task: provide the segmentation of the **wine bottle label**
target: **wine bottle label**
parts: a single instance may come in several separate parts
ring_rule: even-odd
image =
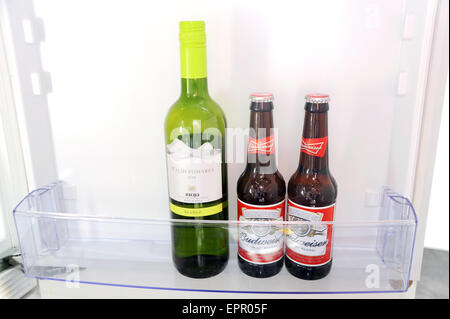
[[[317,138],[302,138],[301,148],[301,152],[305,153],[309,155],[320,157],[324,157],[326,151],[327,145],[327,141],[328,137],[326,136],[327,137]]]
[[[273,136],[265,137],[267,138],[256,139],[250,136],[249,135],[248,147],[247,152],[250,154],[264,154],[268,155],[270,154],[274,154],[274,138]]]
[[[191,148],[179,139],[175,139],[172,143],[167,146],[167,161],[169,192],[170,198],[181,203],[189,203],[194,204],[212,202],[222,198],[222,154],[220,149],[214,149],[210,143],[205,143],[200,147],[196,149]],[[190,213],[186,213],[186,209],[183,209],[184,213],[180,210],[171,210],[175,213],[180,212],[181,215],[188,216],[206,216],[204,211],[200,209],[193,209]],[[209,212],[214,211],[209,208]]]
[[[331,260],[332,240],[332,225],[324,224],[319,223],[322,222],[333,221],[335,204],[324,207],[308,207],[299,205],[289,200],[288,203],[288,221],[305,221],[316,222],[319,224],[310,225],[311,224],[299,225],[291,225],[287,228],[286,247],[286,256],[296,263],[308,266],[319,266],[327,263]]]
[[[284,254],[283,237],[283,225],[269,225],[261,223],[257,224],[244,225],[239,227],[239,232],[238,253],[240,257],[249,262],[257,264],[264,264],[274,262],[282,258]],[[273,205],[255,205],[246,203],[238,199],[238,217],[239,221],[256,222],[283,221],[285,209],[285,200]]]

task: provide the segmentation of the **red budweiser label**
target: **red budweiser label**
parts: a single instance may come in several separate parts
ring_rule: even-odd
[[[302,138],[301,148],[301,152],[303,152],[309,155],[321,157],[322,157],[326,154],[325,153],[327,145],[327,141],[328,137],[326,136],[327,137],[317,138]]]
[[[259,224],[255,223],[246,225],[244,224],[239,226],[239,230],[238,253],[240,257],[249,262],[257,264],[264,264],[274,262],[282,258],[284,254],[283,229],[283,225]],[[285,200],[272,205],[255,205],[246,203],[238,199],[238,220],[244,222],[257,222],[280,221],[284,221],[285,204]]]
[[[274,154],[275,149],[274,146],[274,138],[273,136],[265,137],[267,138],[256,139],[250,136],[249,135],[248,147],[247,152],[250,154]]]
[[[327,263],[331,260],[332,246],[332,225],[319,223],[333,221],[335,204],[324,207],[308,207],[299,205],[289,200],[288,203],[288,221],[304,221],[317,222],[317,224],[310,224],[290,225],[287,230],[286,245],[286,256],[296,263],[308,266],[319,266]]]

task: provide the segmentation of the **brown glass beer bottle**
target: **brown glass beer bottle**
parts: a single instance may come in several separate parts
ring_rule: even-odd
[[[328,144],[328,122],[329,96],[325,94],[308,94],[306,98],[304,123],[300,154],[299,166],[290,179],[288,185],[288,202],[287,221],[308,221],[317,222],[334,220],[334,210],[337,194],[337,183],[329,171],[328,158],[329,151]],[[330,271],[332,263],[332,225],[321,224],[319,225],[297,225],[288,227],[286,239],[286,255],[285,262],[287,270],[293,275],[299,278],[309,280],[319,279],[327,276]]]
[[[273,95],[269,93],[255,93],[251,95],[249,141],[247,151],[247,164],[245,170],[238,179],[237,187],[238,207],[238,217],[240,221],[256,222],[261,221],[284,221],[286,187],[284,179],[277,169],[275,154],[275,148],[273,132]],[[283,230],[282,225],[260,225],[253,223],[239,227],[238,261],[240,269],[246,274],[253,277],[263,278],[275,275],[282,269],[284,253]]]

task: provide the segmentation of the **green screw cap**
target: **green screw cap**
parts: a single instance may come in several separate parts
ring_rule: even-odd
[[[204,21],[181,21],[179,25],[179,29],[180,31],[179,36],[181,46],[187,45],[185,46],[191,46],[206,45],[206,40],[205,25]]]

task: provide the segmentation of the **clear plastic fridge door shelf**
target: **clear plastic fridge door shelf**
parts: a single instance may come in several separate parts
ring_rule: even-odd
[[[25,197],[13,211],[25,269],[28,276],[43,279],[151,289],[203,291],[213,292],[297,294],[306,293],[379,293],[407,291],[417,222],[415,211],[408,199],[385,189],[378,214],[373,220],[336,221],[332,223],[333,231],[333,265],[329,275],[321,280],[307,281],[295,278],[284,268],[274,277],[262,279],[249,277],[240,271],[237,261],[238,227],[257,222],[219,221],[185,221],[166,219],[138,219],[102,217],[77,211],[76,201],[65,199],[63,195],[64,183],[59,182],[36,190]],[[171,228],[179,226],[225,227],[229,229],[230,258],[224,271],[218,275],[205,279],[192,279],[179,274],[172,263]],[[310,222],[278,222],[277,226],[285,230],[298,224],[312,226],[318,224]]]

